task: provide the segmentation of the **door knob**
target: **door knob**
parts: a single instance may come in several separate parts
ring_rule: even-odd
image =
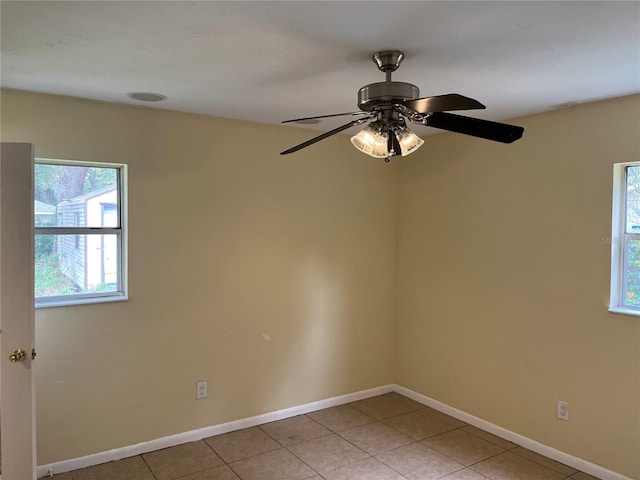
[[[26,352],[23,348],[18,348],[9,356],[11,363],[22,362],[25,360],[26,356]]]

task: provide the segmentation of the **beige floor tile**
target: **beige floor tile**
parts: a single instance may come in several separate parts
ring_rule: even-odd
[[[260,426],[261,429],[281,444],[287,446],[320,437],[331,433],[331,431],[304,415],[294,417],[266,424]]]
[[[382,423],[377,422],[341,432],[340,436],[371,455],[376,455],[408,444],[413,443],[413,439]]]
[[[379,461],[373,458],[369,458],[353,463],[349,464],[326,473],[323,477],[327,480],[405,480],[405,478],[399,474],[383,464]]]
[[[422,440],[454,429],[455,427],[445,422],[430,415],[423,410],[419,410],[388,418],[382,422],[417,440]]]
[[[374,397],[352,403],[350,405],[360,411],[378,420],[384,419],[398,415],[415,410],[415,408],[385,395]]]
[[[468,468],[458,471],[449,475],[442,477],[438,480],[487,480],[487,477],[484,476]]]
[[[574,480],[601,480],[598,478],[590,475],[583,472],[578,472],[573,475],[570,478]]]
[[[462,428],[466,432],[488,441],[493,444],[506,450],[510,450],[519,446],[516,444],[501,438],[497,436],[473,426],[469,425]]]
[[[424,412],[435,418],[451,425],[455,427],[462,427],[468,425],[468,424],[451,416],[441,412],[437,410],[427,406],[424,407]]]
[[[221,466],[217,467],[183,477],[178,480],[240,480],[238,476],[226,465]]]
[[[464,468],[464,466],[445,456],[419,443],[414,443],[377,456],[376,458],[394,470],[403,475],[410,480],[434,480]]]
[[[569,476],[577,473],[577,469],[573,468],[529,450],[522,447],[518,447],[510,451],[513,453],[528,459],[562,474]]]
[[[341,466],[361,460],[368,457],[368,454],[336,435],[333,434],[288,447],[291,452],[322,475]]]
[[[424,408],[426,406],[401,394],[396,392],[392,392],[385,395],[391,398],[407,405],[413,408],[418,409]]]
[[[341,405],[307,414],[307,416],[334,432],[338,432],[374,422],[375,419],[348,405]]]
[[[565,479],[566,476],[527,459],[509,452],[506,452],[472,466],[471,469],[493,480],[558,480]]]
[[[71,472],[71,476],[72,480],[155,480],[150,470],[140,456],[136,456],[116,461],[82,469]]]
[[[252,427],[205,439],[205,441],[225,462],[229,463],[271,451],[281,448],[278,443],[257,427]]]
[[[286,449],[282,448],[271,452],[265,453],[230,464],[230,466],[239,477],[243,480],[296,480],[307,479],[316,475],[316,473]]]
[[[459,429],[457,429],[427,439],[422,442],[424,445],[437,451],[447,456],[464,465],[468,466],[504,452],[503,449],[487,441],[463,431]]]
[[[224,464],[223,461],[202,441],[198,441],[168,448],[145,454],[142,457],[153,473],[157,480],[171,480],[194,473]]]

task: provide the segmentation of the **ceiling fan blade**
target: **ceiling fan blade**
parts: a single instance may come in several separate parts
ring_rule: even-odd
[[[280,153],[282,155],[290,154],[324,139],[349,128],[353,126],[359,125],[372,118],[372,115],[369,115],[365,118],[359,118],[339,127],[322,134],[307,141],[293,147]]]
[[[432,127],[504,143],[511,143],[521,138],[523,134],[524,128],[522,127],[480,119],[463,116],[442,112],[437,112],[426,118],[426,125]]]
[[[282,123],[304,122],[306,121],[326,118],[351,115],[351,116],[368,115],[370,112],[359,111],[355,112],[350,112],[334,114],[301,118],[282,121]]]
[[[474,99],[458,94],[447,94],[443,95],[421,98],[413,100],[405,100],[400,103],[418,113],[424,114],[428,113],[455,110],[482,109],[486,108],[483,104]]]

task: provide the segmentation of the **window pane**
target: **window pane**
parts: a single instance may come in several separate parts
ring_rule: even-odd
[[[626,244],[625,287],[623,301],[625,306],[629,306],[640,307],[640,240],[627,239]]]
[[[41,297],[67,295],[75,295],[100,292],[115,292],[119,290],[118,281],[118,260],[120,256],[120,246],[119,235],[103,235],[35,235],[35,297]]]
[[[37,163],[34,168],[35,206],[35,226],[40,227],[119,227],[118,216],[118,168],[112,168],[43,164]]]
[[[627,171],[626,209],[626,225],[625,229],[626,233],[640,233],[640,166],[628,166]]]

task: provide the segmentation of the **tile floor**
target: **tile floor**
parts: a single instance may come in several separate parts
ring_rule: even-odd
[[[596,480],[591,476],[525,449],[395,393],[391,393],[360,401],[238,431],[105,464],[56,475],[55,480],[374,480]]]

